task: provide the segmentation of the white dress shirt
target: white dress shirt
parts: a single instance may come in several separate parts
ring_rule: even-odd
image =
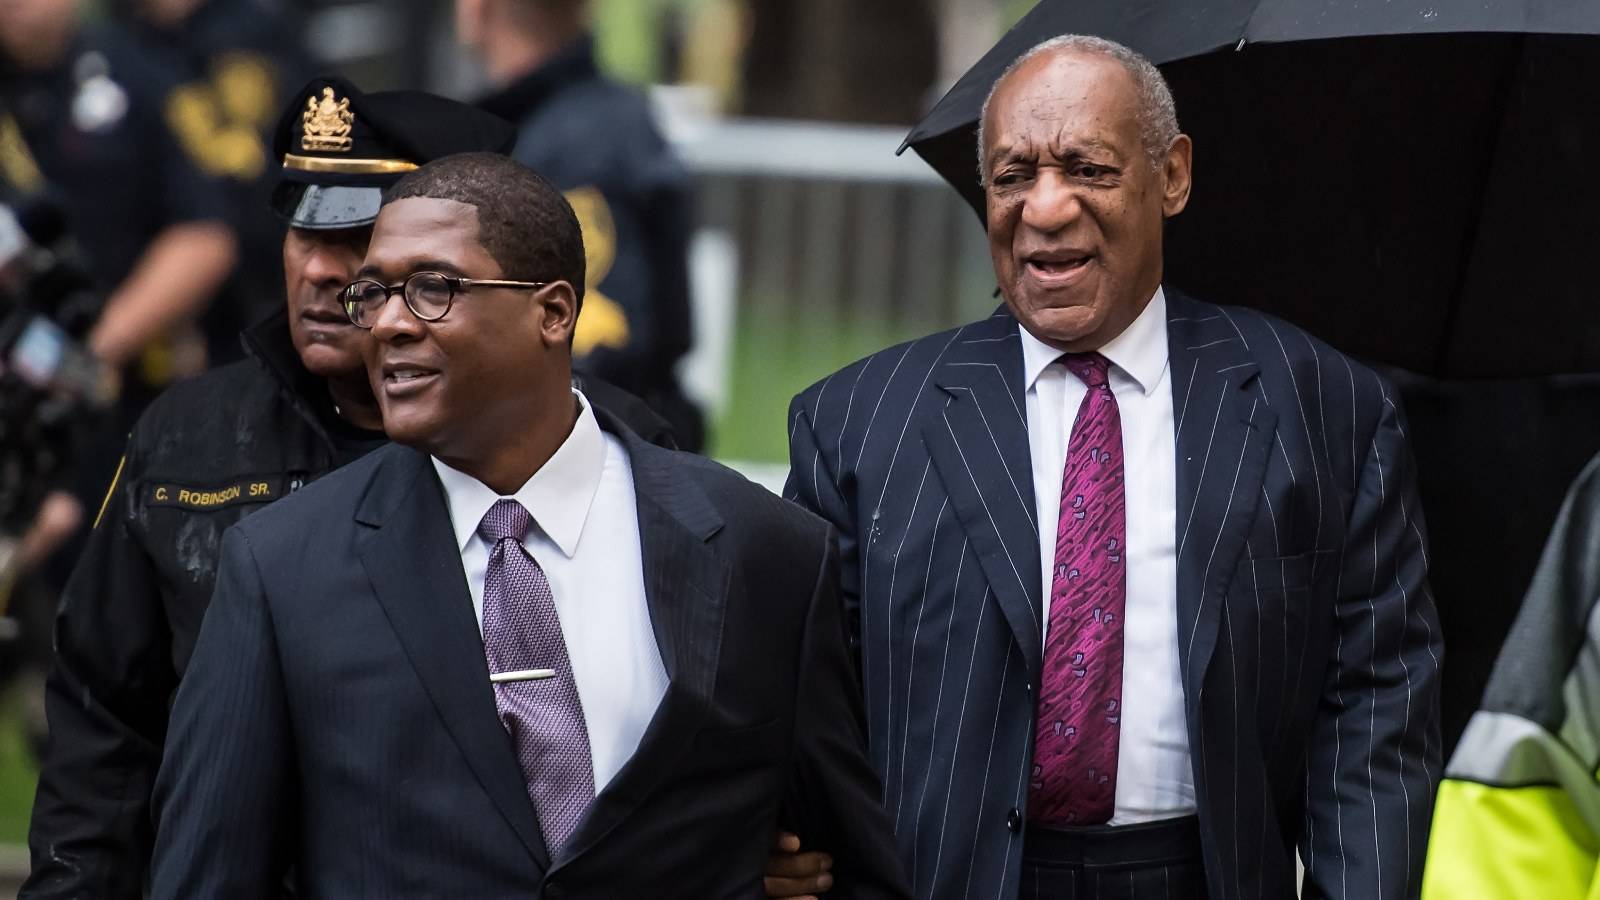
[[[511,497],[529,511],[534,522],[522,545],[544,570],[553,594],[588,731],[596,791],[601,791],[632,755],[666,691],[668,679],[654,636],[645,592],[635,490],[628,455],[620,441],[600,428],[585,398],[574,390],[582,409],[572,432],[553,456]],[[444,491],[480,630],[489,545],[476,531],[483,517],[500,497],[492,488],[434,458],[434,464]]]
[[[1110,361],[1109,381],[1118,405],[1123,436],[1126,516],[1127,571],[1122,702],[1114,825],[1133,824],[1195,812],[1194,782],[1187,738],[1179,659],[1176,596],[1176,502],[1174,412],[1169,370],[1165,295],[1159,288],[1145,310],[1128,328],[1098,351]],[[1071,431],[1087,387],[1058,361],[1063,354],[1020,328],[1029,440],[1038,515],[1045,626],[1048,630],[1055,547],[1065,460]]]

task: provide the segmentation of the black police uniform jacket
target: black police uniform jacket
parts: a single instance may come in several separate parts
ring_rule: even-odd
[[[229,526],[308,482],[384,443],[381,434],[346,427],[334,415],[322,381],[303,368],[290,340],[286,318],[280,313],[246,332],[242,339],[249,358],[176,385],[149,406],[131,433],[124,459],[62,598],[56,621],[56,658],[46,687],[50,742],[43,762],[30,833],[32,872],[20,898],[141,899],[153,842],[149,802],[167,727],[170,700],[190,658],[214,586],[222,535]],[[672,448],[671,428],[639,399],[592,378],[576,383],[597,407],[607,410],[649,442]]]

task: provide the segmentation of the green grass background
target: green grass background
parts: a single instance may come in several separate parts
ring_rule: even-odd
[[[737,329],[730,367],[731,377],[728,409],[714,424],[709,453],[718,459],[786,464],[788,457],[787,410],[793,395],[844,366],[882,348],[917,335],[884,322],[871,320],[848,323],[815,318],[794,322],[776,313],[746,313]]]
[[[25,842],[36,777],[36,770],[24,738],[19,715],[20,700],[13,689],[0,696],[0,844]]]

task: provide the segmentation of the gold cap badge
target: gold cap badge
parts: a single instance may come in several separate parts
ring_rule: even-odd
[[[335,99],[333,87],[323,87],[320,99],[314,95],[308,98],[302,120],[303,124],[302,149],[308,151],[349,151],[353,145],[350,136],[353,127],[354,115],[349,108],[349,98]]]

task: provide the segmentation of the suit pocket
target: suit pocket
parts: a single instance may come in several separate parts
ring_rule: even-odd
[[[696,735],[693,741],[692,754],[698,758],[714,758],[720,761],[737,760],[768,761],[780,758],[785,750],[789,735],[783,719],[774,719],[764,723],[731,729],[703,730]]]
[[[1244,586],[1261,592],[1302,590],[1308,588],[1319,578],[1332,569],[1337,562],[1336,551],[1327,550],[1280,557],[1245,560],[1250,579]]]

